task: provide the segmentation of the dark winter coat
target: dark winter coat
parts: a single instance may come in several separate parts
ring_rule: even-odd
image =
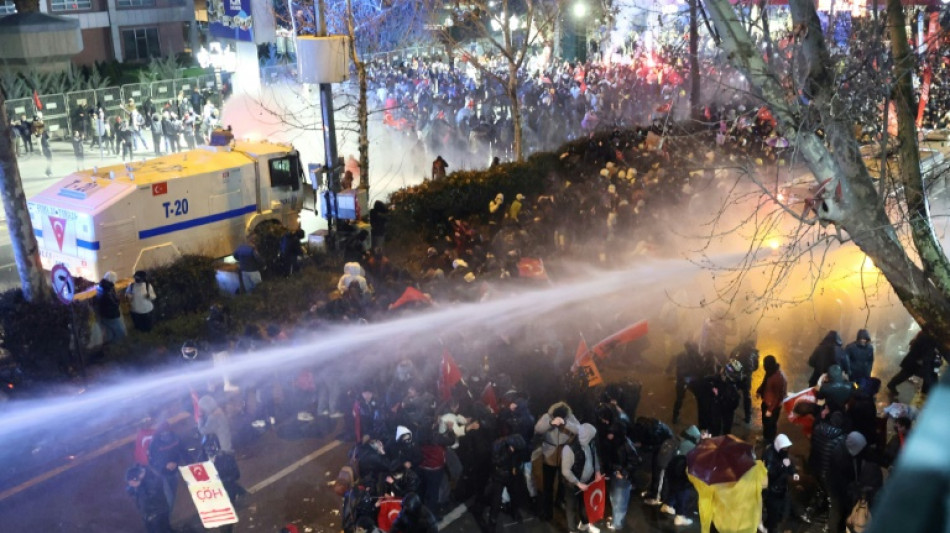
[[[849,376],[852,381],[859,382],[860,380],[870,378],[874,360],[874,349],[870,342],[870,337],[867,330],[861,328],[857,335],[857,340],[847,345],[845,350],[850,366],[850,371]],[[869,340],[869,343],[862,345],[857,341],[863,338]]]
[[[519,473],[522,462],[521,457],[528,448],[526,443],[521,435],[515,434],[497,439],[493,444],[492,453],[492,470],[491,477],[492,481],[500,483],[506,483]]]
[[[390,533],[438,533],[438,523],[431,511],[423,506],[419,496],[415,493],[410,493],[404,498],[402,510],[390,529]]]
[[[113,319],[120,318],[120,303],[116,292],[114,283],[106,279],[102,279],[97,286],[97,293],[95,298],[97,310],[101,319]]]
[[[151,470],[146,468],[145,476],[141,480],[141,484],[136,488],[128,490],[135,500],[136,506],[144,519],[148,523],[160,523],[163,521],[160,517],[169,515],[169,507],[164,492],[164,487],[163,480]]]
[[[828,379],[820,388],[817,393],[816,398],[820,400],[824,399],[828,408],[833,412],[838,411],[843,412],[854,391],[854,385],[844,377],[842,369],[837,365],[832,365],[828,370]]]
[[[510,410],[507,406],[502,407],[498,417],[498,425],[499,435],[505,436],[514,435],[518,435],[522,438],[524,442],[530,442],[534,434],[534,427],[536,422],[527,405],[527,400],[520,398],[513,401],[517,406],[514,411]],[[530,450],[526,447],[521,455],[520,459],[524,462],[530,461]]]
[[[926,333],[921,330],[910,343],[908,352],[902,360],[900,366],[902,369],[912,371],[917,377],[926,377],[932,375],[938,367],[940,357],[939,346],[935,338]]]
[[[835,458],[834,454],[839,445],[843,448],[846,435],[845,429],[828,420],[818,421],[814,427],[812,436],[809,463],[811,470],[817,477],[825,482],[832,473],[832,466]]]
[[[149,446],[148,452],[149,456],[149,464],[154,470],[168,476],[174,477],[178,475],[177,467],[186,463],[184,448],[179,438],[170,429],[164,429],[157,432],[154,436]],[[175,463],[176,466],[170,470],[166,467],[170,463]]]
[[[767,494],[771,496],[780,497],[786,496],[788,489],[788,482],[796,474],[796,468],[788,456],[788,451],[784,449],[780,451],[775,450],[774,446],[768,445],[762,458],[768,473],[768,485],[766,489]]]
[[[846,358],[843,349],[841,348],[842,340],[836,331],[830,331],[814,350],[807,363],[814,369],[808,383],[810,386],[814,386],[822,374],[826,373],[831,366]]]

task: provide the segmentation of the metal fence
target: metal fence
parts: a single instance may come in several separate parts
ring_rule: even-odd
[[[43,95],[38,95],[44,116],[44,122],[52,137],[61,139],[70,136],[73,128],[82,128],[81,124],[72,124],[88,114],[90,108],[102,105],[107,115],[116,115],[125,109],[124,105],[130,98],[139,107],[149,97],[158,108],[175,98],[180,90],[187,98],[196,88],[220,108],[222,101],[217,92],[218,85],[214,74],[160,81],[147,84],[127,84],[122,86]],[[8,118],[13,122],[25,114],[30,121],[36,114],[37,109],[33,98],[19,98],[5,101],[5,106]]]

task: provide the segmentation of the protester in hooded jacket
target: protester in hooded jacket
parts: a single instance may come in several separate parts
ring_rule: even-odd
[[[116,272],[108,271],[97,285],[97,290],[95,298],[96,307],[101,325],[104,330],[104,340],[110,342],[123,339],[126,335],[126,328],[123,320],[118,296],[115,289],[117,278]]]
[[[845,427],[846,421],[845,415],[840,412],[835,412],[825,419],[818,420],[814,426],[811,441],[811,448],[809,458],[809,467],[818,480],[820,487],[827,493],[829,492],[833,467],[835,448],[846,439],[847,431]]]
[[[842,368],[847,372],[850,379],[863,387],[865,381],[870,379],[874,361],[874,350],[868,330],[864,329],[860,329],[857,334],[855,341],[846,345],[845,350],[850,370]]]
[[[563,402],[556,402],[537,421],[533,431],[542,438],[542,502],[540,515],[542,520],[550,520],[553,516],[553,507],[555,483],[559,479],[558,472],[561,462],[561,450],[580,432],[580,424],[567,403]]]
[[[527,501],[527,491],[521,471],[521,457],[528,448],[527,444],[519,434],[513,434],[500,437],[493,443],[490,478],[483,497],[476,500],[473,513],[483,532],[488,533],[496,533],[497,527],[498,515],[501,509],[503,492],[507,491],[511,499],[510,514],[514,522],[520,522],[522,518],[520,509]],[[489,506],[488,521],[484,521],[483,513],[486,501]]]
[[[340,293],[346,292],[350,285],[354,283],[359,287],[361,294],[368,295],[369,289],[366,279],[363,274],[363,270],[361,266],[358,262],[349,262],[344,265],[344,273],[338,281],[337,288]]]
[[[408,428],[404,426],[398,426],[395,435],[395,440],[386,448],[391,451],[391,456],[400,464],[406,465],[408,463],[407,467],[418,470],[420,464],[422,460],[422,453],[418,443],[415,440],[412,431]]]
[[[784,434],[779,434],[771,445],[767,447],[762,458],[768,473],[768,484],[763,495],[763,501],[765,513],[763,524],[766,529],[767,533],[777,533],[781,531],[780,526],[786,513],[788,502],[788,486],[790,480],[798,481],[799,477],[795,466],[789,457],[789,449],[793,442]]]
[[[594,439],[596,435],[596,429],[593,425],[585,423],[580,426],[577,438],[561,450],[561,459],[560,472],[566,486],[565,505],[566,521],[570,532],[589,530],[590,525],[583,510],[584,506],[584,493],[587,489],[589,484],[602,478],[602,470]]]
[[[832,412],[838,411],[844,412],[845,408],[852,396],[854,391],[854,387],[852,383],[845,378],[842,369],[836,364],[830,367],[827,373],[828,377],[818,390],[816,398],[819,402],[824,401],[827,408]]]
[[[499,436],[520,435],[525,442],[529,443],[533,437],[536,420],[529,410],[527,397],[520,393],[506,394],[504,400],[508,401],[507,405],[501,406],[498,417]],[[537,490],[534,484],[533,479],[530,447],[525,446],[520,452],[517,458],[520,462],[522,475],[525,479],[526,487],[529,497],[534,498],[537,494]]]
[[[401,511],[390,529],[390,533],[438,533],[438,523],[431,511],[424,506],[420,497],[415,493],[409,493],[403,499]]]
[[[225,489],[233,503],[248,493],[238,482],[241,474],[234,455],[230,423],[226,414],[213,397],[206,395],[198,400],[199,418],[198,429],[203,437],[203,448],[217,469]]]
[[[154,435],[148,449],[149,464],[154,471],[161,474],[164,482],[164,493],[168,502],[169,509],[173,509],[178,486],[178,466],[187,463],[184,448],[179,438],[167,425],[162,425]]]
[[[845,531],[845,522],[858,498],[865,498],[872,506],[874,497],[883,483],[883,474],[875,454],[871,453],[866,440],[860,432],[852,431],[843,438],[837,441],[831,456],[831,467],[827,482],[828,491],[831,502],[828,524],[832,531]]]
[[[626,436],[626,426],[620,421],[616,421],[602,430],[597,430],[598,453],[602,461],[602,469],[606,478],[612,513],[612,522],[614,529],[623,529],[629,503],[632,486],[632,480],[639,462],[639,458],[634,447]]]
[[[702,360],[698,346],[695,342],[686,342],[684,345],[684,351],[671,360],[667,372],[675,368],[676,384],[676,394],[673,409],[673,424],[679,423],[679,416],[687,390],[693,391],[694,395],[696,390],[694,386],[702,377],[700,369],[702,366]]]
[[[141,465],[134,465],[126,471],[127,493],[135,499],[136,506],[142,516],[147,533],[169,533],[173,531],[170,524],[170,510],[164,492],[162,479],[150,469]]]
[[[689,526],[693,521],[688,517],[696,511],[698,496],[695,488],[687,476],[687,462],[686,455],[696,447],[702,438],[702,434],[696,426],[692,425],[683,431],[680,435],[679,443],[676,453],[669,462],[664,472],[664,483],[661,491],[664,504],[660,507],[661,512],[674,515],[674,526]]]
[[[937,380],[937,371],[942,363],[941,358],[947,358],[940,349],[937,340],[931,335],[921,330],[910,343],[908,352],[900,363],[900,371],[888,382],[887,387],[896,398],[897,392],[896,387],[912,376],[920,377],[923,381],[921,390],[924,394],[928,393],[931,387]]]
[[[809,386],[815,386],[821,375],[826,373],[831,366],[835,364],[841,364],[847,357],[842,347],[842,341],[837,331],[832,330],[828,332],[813,352],[808,361],[809,366],[813,367],[813,372],[808,382]]]
[[[756,395],[762,399],[761,413],[762,411],[763,437],[766,443],[770,443],[776,438],[778,420],[787,391],[787,380],[774,355],[767,355],[762,362],[765,373],[762,383],[757,390]]]

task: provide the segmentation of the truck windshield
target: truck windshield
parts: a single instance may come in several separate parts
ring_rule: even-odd
[[[298,190],[300,185],[300,167],[299,160],[296,155],[287,155],[289,156],[270,160],[269,165],[271,184],[272,187],[289,187],[294,190]]]

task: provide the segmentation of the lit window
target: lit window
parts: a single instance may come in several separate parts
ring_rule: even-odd
[[[0,0],[0,16],[10,14],[16,13],[16,9],[13,0]]]
[[[155,6],[155,0],[117,0],[117,6],[121,8],[138,7]]]

